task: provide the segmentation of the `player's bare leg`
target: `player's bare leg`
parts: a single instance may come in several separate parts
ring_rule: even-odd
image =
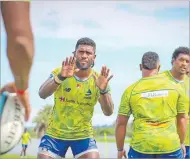
[[[55,158],[54,158],[48,155],[42,154],[38,154],[37,159],[57,159]],[[57,158],[59,158],[58,156]]]
[[[79,157],[79,158],[83,159],[82,158],[84,159],[85,158],[97,159],[100,158],[99,153],[97,152],[89,152]]]

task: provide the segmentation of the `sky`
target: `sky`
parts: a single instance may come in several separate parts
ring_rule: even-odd
[[[108,117],[103,115],[99,104],[96,105],[92,122],[94,126],[108,125],[113,123],[116,118],[122,94],[126,88],[136,81],[141,78],[141,73],[139,69],[139,65],[143,54],[148,51],[153,51],[159,53],[161,64],[161,72],[171,68],[171,57],[174,50],[180,46],[189,46],[189,1],[173,1],[168,1],[82,1],[31,1],[31,20],[35,41],[35,56],[30,78],[30,86],[29,90],[32,109],[31,119],[25,124],[31,127],[33,118],[40,109],[47,104],[53,104],[53,96],[44,100],[39,98],[38,91],[40,86],[49,76],[52,70],[61,66],[62,61],[68,56],[71,56],[77,40],[82,37],[87,37],[91,38],[96,42],[97,48],[95,65],[94,69],[99,72],[102,66],[106,65],[114,76],[109,83],[112,91],[112,96],[115,108],[113,115]],[[1,62],[0,79],[1,86],[14,79],[9,69],[9,65],[6,55],[6,36],[1,16]]]

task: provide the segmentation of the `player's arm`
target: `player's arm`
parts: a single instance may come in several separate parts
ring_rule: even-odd
[[[109,76],[110,68],[109,70],[106,66],[102,66],[101,72],[99,76],[95,73],[93,75],[96,85],[99,89],[100,93],[100,96],[98,100],[101,106],[102,112],[103,110],[104,115],[109,116],[113,113],[114,107],[114,106],[111,96],[109,84],[108,84],[110,80],[113,76],[113,75]]]
[[[73,76],[74,72],[78,70],[74,68],[75,64],[75,60],[76,60],[75,58],[71,56],[69,59],[68,56],[64,62],[63,60],[62,67],[63,68],[54,70],[50,76],[50,78],[45,81],[42,85],[39,90],[39,96],[43,99],[45,99],[50,96],[56,91],[60,84],[62,84],[62,83],[65,79]]]
[[[177,129],[180,140],[180,143],[183,144],[184,144],[186,135],[187,121],[185,113],[179,113],[177,116]]]
[[[7,34],[7,54],[9,61],[10,67],[14,76],[16,87],[19,90],[26,90],[28,87],[29,76],[31,68],[33,62],[34,50],[33,35],[31,27],[30,18],[30,3],[28,2],[11,2],[5,1],[7,2],[1,2],[1,6],[2,14]]]
[[[126,130],[128,122],[129,117],[131,113],[131,110],[128,98],[127,94],[128,96],[127,89],[122,96],[121,101],[119,108],[119,111],[118,116],[116,122],[115,133],[116,143],[118,151],[118,158],[122,158],[123,155],[125,158],[124,142],[125,142]]]
[[[107,94],[100,94],[99,102],[101,106],[102,112],[103,110],[104,115],[109,116],[113,113],[114,107],[114,106],[111,95],[110,93],[105,93]]]
[[[181,146],[181,148],[183,152],[183,155],[184,159],[186,155],[186,151],[184,143],[185,142],[186,134],[187,122],[186,113],[188,105],[189,105],[188,100],[186,96],[183,91],[177,90],[179,91],[179,95],[177,103],[177,130],[180,140]]]
[[[31,137],[29,133],[28,137],[31,144]]]
[[[179,91],[180,94],[178,99],[177,108],[177,129],[181,144],[183,144],[185,142],[186,132],[187,122],[186,113],[188,105],[189,105],[188,100],[184,93],[181,92],[183,91]]]
[[[122,115],[118,115],[116,122],[115,133],[116,142],[117,146],[117,149],[121,151],[122,150],[124,149],[124,144],[126,133],[126,129],[128,122],[129,117],[127,116]]]
[[[52,73],[48,79],[42,84],[39,90],[39,96],[43,99],[45,99],[50,96],[56,91],[60,84],[55,81],[55,77],[56,75]]]

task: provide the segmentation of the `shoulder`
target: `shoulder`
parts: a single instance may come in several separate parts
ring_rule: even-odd
[[[158,72],[158,76],[164,76],[162,77],[167,76],[169,75],[169,70],[164,70],[166,71],[163,71],[159,73]]]
[[[184,82],[188,82],[189,84],[190,78],[190,77],[186,75],[185,74]]]
[[[129,87],[126,88],[123,94],[126,95],[130,95],[131,93],[139,82],[141,81],[139,80],[137,81],[129,86]]]

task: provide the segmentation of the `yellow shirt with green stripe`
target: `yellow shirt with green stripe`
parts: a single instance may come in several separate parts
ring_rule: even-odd
[[[188,99],[189,101],[190,97],[190,89],[189,82],[190,84],[190,79],[186,74],[183,81],[179,81],[175,79],[172,75],[170,71],[165,71],[159,74],[159,75],[164,77],[168,79],[175,84],[176,84],[180,85],[186,95],[186,96]],[[185,143],[186,146],[190,146],[190,107],[188,103],[186,110],[186,112],[188,115],[187,129]]]
[[[185,113],[185,107],[187,103],[185,96],[181,89],[176,85],[175,85],[163,78],[158,76],[153,76],[151,77],[143,78],[138,81],[126,89],[122,97],[119,109],[119,115],[129,116],[132,114],[134,118],[134,124],[133,133],[130,145],[134,150],[141,153],[150,154],[163,154],[173,152],[180,149],[180,140],[177,131],[176,124],[176,117],[178,113]]]
[[[49,119],[49,122],[46,134],[50,136],[58,139],[67,140],[75,140],[89,138],[93,137],[92,118],[94,110],[94,106],[95,106],[99,98],[100,94],[99,88],[96,87],[94,78],[92,74],[95,74],[96,77],[100,76],[93,69],[92,72],[88,79],[82,81],[78,80],[75,76],[65,79],[62,83],[57,89],[54,94],[54,107]],[[61,70],[61,68],[57,68],[52,72],[52,76],[56,76]]]
[[[27,132],[25,133],[23,133],[22,138],[22,144],[24,145],[28,145],[30,138],[31,138],[29,133]]]

